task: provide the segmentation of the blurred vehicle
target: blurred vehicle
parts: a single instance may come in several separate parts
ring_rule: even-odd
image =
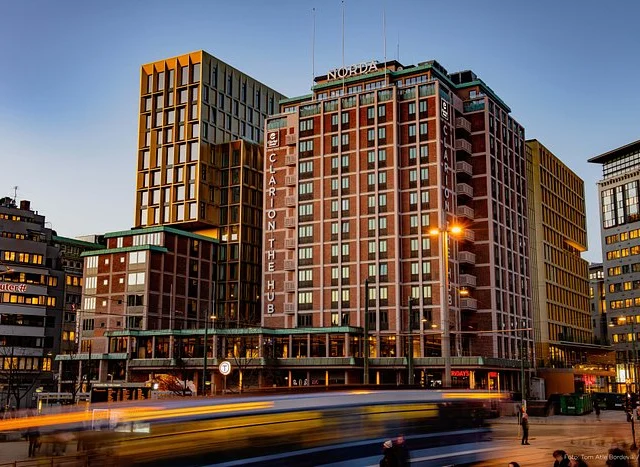
[[[410,451],[440,448],[436,465],[445,465],[462,450],[469,459],[470,447],[490,440],[490,430],[483,425],[496,394],[466,391],[352,391],[337,393],[321,393],[291,396],[223,399],[214,403],[210,400],[181,401],[163,401],[151,407],[139,406],[112,410],[108,417],[100,416],[108,430],[99,434],[85,432],[88,437],[84,442],[94,450],[117,461],[117,465],[131,465],[202,466],[242,460],[242,465],[318,465],[320,459],[324,463],[336,462],[355,457],[378,456],[383,440],[404,434]]]
[[[196,399],[149,400],[137,402],[91,405],[86,409],[39,416],[37,424],[45,434],[73,432],[79,453],[92,465],[202,466],[229,463],[234,465],[289,466],[319,465],[380,456],[383,441],[403,434],[409,451],[427,453],[432,459],[434,466],[457,464],[462,455],[466,463],[481,460],[480,453],[489,452],[490,430],[483,424],[499,394],[476,391],[441,391],[437,390],[381,391],[355,390],[346,392],[333,392],[276,396]],[[32,418],[0,423],[0,429],[20,429],[34,422]]]

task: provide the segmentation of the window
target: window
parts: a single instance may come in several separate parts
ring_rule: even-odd
[[[313,194],[313,182],[307,182],[303,183],[299,183],[299,195]]]
[[[299,165],[299,174],[308,174],[313,172],[313,161],[301,161]]]
[[[378,117],[385,117],[386,115],[386,106],[383,104],[378,106]]]
[[[410,116],[411,116],[415,115],[416,111],[416,107],[415,102],[412,102],[408,104],[408,112]]]
[[[300,269],[298,272],[298,278],[299,282],[312,282],[313,278],[313,270],[311,269]]]
[[[144,285],[145,283],[145,272],[140,272],[136,273],[129,273],[128,278],[128,285],[131,286]]]
[[[408,127],[408,133],[409,137],[415,137],[416,135],[416,125],[414,124],[410,124]]]
[[[139,251],[135,252],[130,252],[129,255],[129,264],[136,264],[145,263],[146,261],[146,251]]]
[[[299,126],[300,131],[314,130],[313,129],[313,119],[304,119],[306,120],[301,120]]]
[[[375,118],[375,111],[374,107],[368,107],[367,110],[367,119],[371,120]]]
[[[420,135],[427,135],[428,133],[428,125],[425,121],[425,123],[420,123]]]
[[[342,112],[342,124],[345,125],[349,123],[349,113],[347,112]]]
[[[299,207],[299,215],[300,217],[305,216],[312,216],[313,214],[313,204],[309,203],[307,204],[300,204]]]
[[[299,146],[299,152],[301,153],[313,151],[313,140],[306,140],[304,141],[300,141]]]
[[[382,127],[378,129],[378,138],[381,139],[385,139],[386,137],[386,128],[384,127]]]
[[[298,249],[298,259],[301,260],[313,259],[313,251],[312,247],[303,247]]]

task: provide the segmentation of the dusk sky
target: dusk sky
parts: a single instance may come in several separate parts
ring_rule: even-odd
[[[202,49],[290,97],[311,93],[312,74],[321,75],[342,64],[342,4],[341,0],[239,1],[14,1],[0,1],[0,196],[13,196],[13,186],[18,185],[18,199],[28,199],[59,234],[68,237],[127,229],[133,226],[137,121],[140,64]],[[640,139],[640,93],[635,88],[640,76],[638,23],[640,1],[473,1],[345,0],[345,64],[385,59],[383,14],[386,10],[386,57],[408,65],[435,59],[450,72],[471,69],[511,107],[513,117],[526,128],[526,139],[536,138],[586,181],[589,251],[583,256],[590,261],[601,261],[600,233],[596,183],[601,177],[601,166],[586,163],[590,157]],[[315,11],[315,61],[312,56],[313,7]]]

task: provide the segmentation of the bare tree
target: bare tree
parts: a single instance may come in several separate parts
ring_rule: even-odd
[[[175,359],[175,364],[172,370],[167,374],[157,375],[156,379],[159,385],[159,390],[168,391],[175,395],[183,397],[190,396],[193,394],[186,377],[186,361],[179,357]]]
[[[5,402],[6,406],[10,406],[12,399],[15,403],[15,408],[20,410],[22,401],[27,395],[31,393],[35,386],[40,382],[41,372],[30,369],[20,368],[20,359],[26,357],[17,356],[16,351],[14,347],[3,347],[0,347],[0,383],[5,389]]]
[[[258,337],[249,335],[239,335],[228,344],[227,355],[233,366],[238,369],[238,377],[237,384],[238,390],[241,394],[245,387],[257,386],[260,369],[259,360],[259,352]]]

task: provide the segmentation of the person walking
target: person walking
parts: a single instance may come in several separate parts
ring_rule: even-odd
[[[388,440],[383,443],[383,457],[380,462],[380,467],[395,467],[398,465],[398,461],[395,449],[391,440]]]
[[[398,467],[406,467],[410,465],[410,456],[409,451],[406,446],[404,435],[400,434],[395,440],[393,444],[393,448],[395,451],[396,462]]]
[[[594,402],[594,409],[597,421],[601,421],[600,418],[600,409],[599,404],[597,398]]]
[[[521,444],[524,445],[529,445],[528,439],[529,429],[529,419],[528,415],[525,410],[524,412],[523,410],[521,422],[522,432],[522,440]]]
[[[28,457],[30,458],[36,456],[36,452],[39,447],[40,433],[38,429],[34,427],[29,427],[26,433],[26,437],[29,443],[28,452]]]

